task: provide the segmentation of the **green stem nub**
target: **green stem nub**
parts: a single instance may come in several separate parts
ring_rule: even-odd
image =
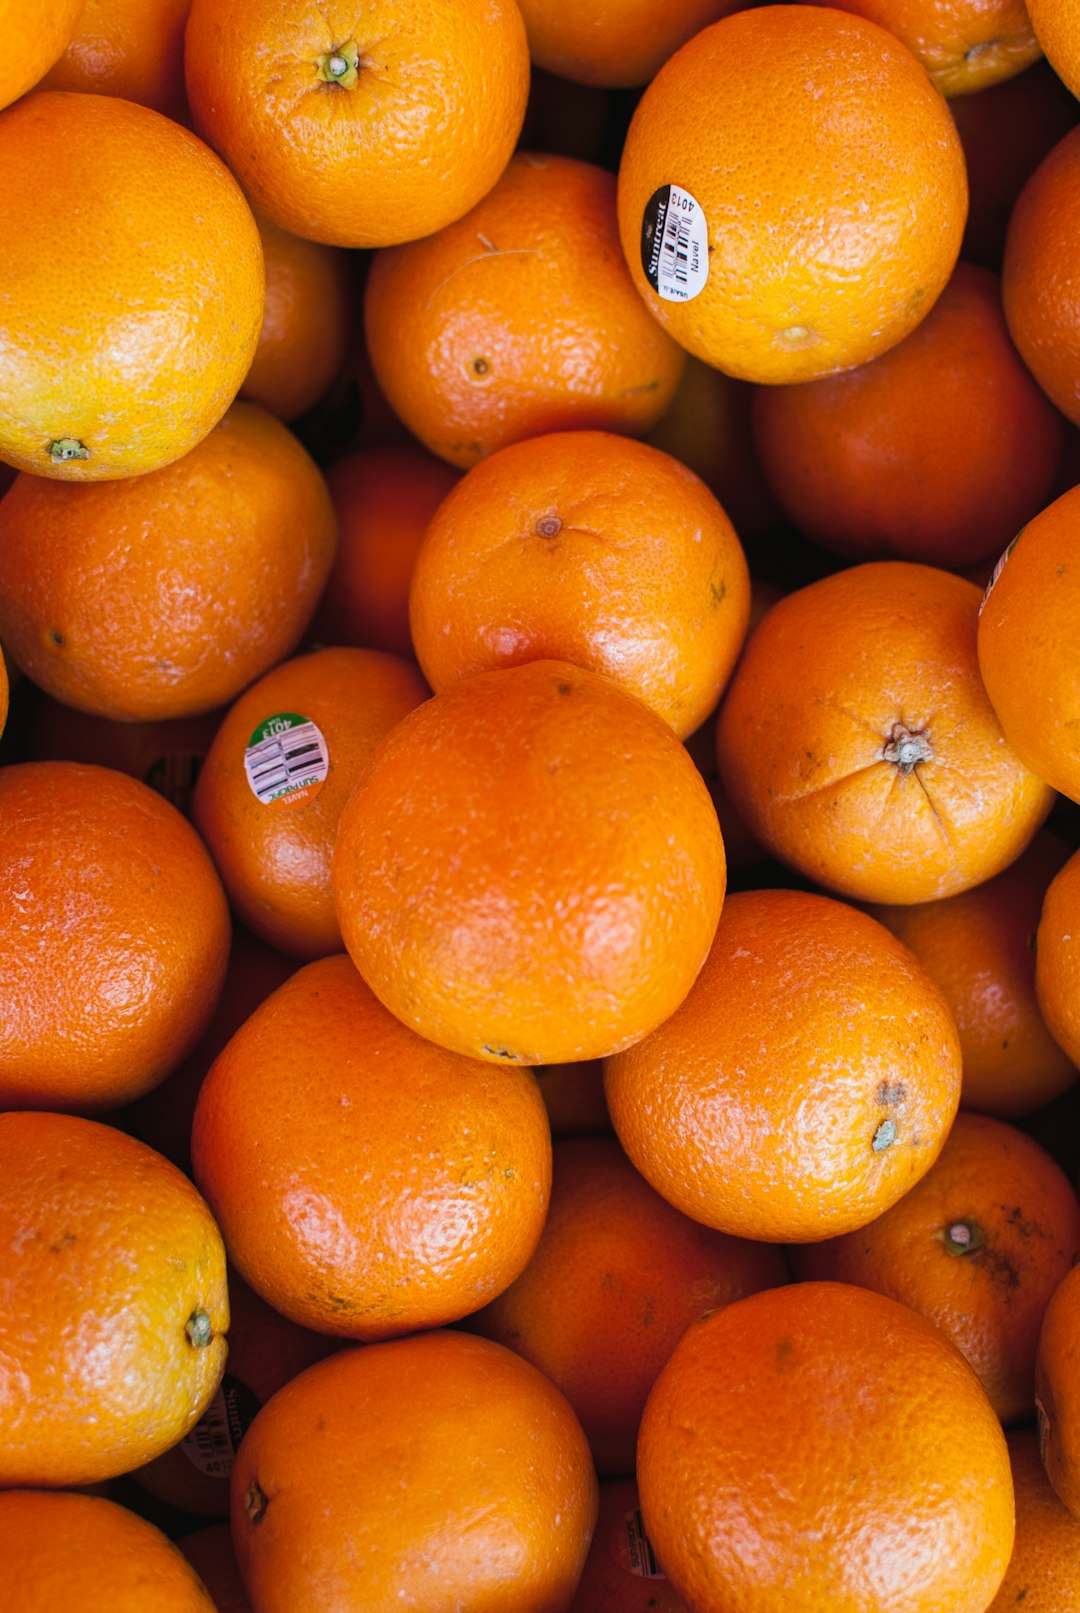
[[[185,1327],[185,1331],[190,1342],[195,1348],[205,1348],[211,1343],[213,1336],[213,1330],[210,1316],[203,1310],[197,1309],[189,1317]]]
[[[47,451],[52,462],[56,464],[64,463],[76,460],[87,460],[90,456],[90,451],[80,440],[69,438],[62,438],[50,441]]]
[[[319,75],[326,83],[337,85],[344,88],[351,88],[356,82],[359,75],[359,51],[355,43],[350,41],[318,58]]]
[[[982,1229],[974,1222],[969,1219],[959,1219],[946,1225],[942,1235],[945,1248],[950,1255],[959,1256],[970,1254],[980,1248],[984,1240]]]

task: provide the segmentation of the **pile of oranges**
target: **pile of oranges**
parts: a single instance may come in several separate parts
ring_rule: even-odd
[[[0,1613],[1007,1613],[1070,1613],[1080,1599],[1080,24],[1068,0],[353,0],[0,0]]]

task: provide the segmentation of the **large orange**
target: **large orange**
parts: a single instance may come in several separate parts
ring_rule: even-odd
[[[743,645],[749,613],[750,585],[746,560],[732,524],[713,494],[695,474],[659,450],[612,433],[577,431],[539,436],[508,446],[472,468],[440,505],[428,526],[413,573],[409,609],[414,649],[428,682],[436,692],[473,673],[544,658],[570,661],[609,676],[663,717],[682,738],[696,729],[713,710]]]
[[[321,1613],[331,1607],[362,1607],[365,1613],[394,1613],[410,1605],[429,1613],[472,1607],[487,1613],[567,1613],[581,1570],[597,1514],[597,1483],[583,1433],[562,1394],[530,1364],[495,1343],[456,1332],[439,1331],[338,1353],[294,1379],[260,1413],[240,1450],[233,1478],[233,1532],[244,1581],[258,1613]]]
[[[1077,244],[1080,227],[1080,127],[1074,127],[1053,147],[1026,181],[1010,216],[1002,268],[1003,301],[1010,332],[1024,362],[1048,396],[1074,424],[1080,424],[1080,248]]]
[[[6,1366],[0,1381],[0,1487],[88,1484],[124,1473],[170,1448],[191,1428],[213,1395],[224,1371],[229,1310],[222,1239],[203,1199],[181,1171],[146,1146],[111,1127],[80,1117],[31,1111],[0,1114],[0,1357]]]
[[[623,247],[635,284],[653,315],[686,349],[731,374],[762,383],[806,380],[861,363],[894,346],[928,313],[955,265],[966,216],[967,190],[962,149],[946,104],[910,51],[878,25],[827,6],[768,5],[735,12],[697,34],[661,68],[642,96],[628,130],[619,171],[618,212]]]
[[[841,9],[863,16],[893,32],[920,60],[936,86],[947,96],[966,96],[1014,76],[1036,61],[1042,53],[1023,0],[909,0],[830,0]]]
[[[43,80],[43,88],[109,94],[148,106],[175,120],[188,123],[183,66],[184,31],[192,0],[84,0],[76,30],[63,55]]]
[[[285,953],[307,959],[341,951],[342,943],[331,890],[331,862],[340,815],[356,781],[377,744],[399,720],[430,694],[414,663],[378,651],[341,647],[321,649],[279,664],[243,692],[223,719],[198,775],[192,815],[211,852],[237,914],[254,933]]]
[[[21,469],[70,481],[95,481],[148,473],[180,457],[202,440],[224,413],[244,379],[257,345],[264,304],[264,261],[255,219],[236,181],[212,151],[181,126],[148,108],[111,96],[42,90],[0,115],[0,163],[6,176],[0,201],[0,234],[5,242],[0,299],[0,457]]]
[[[101,1110],[130,1100],[159,1082],[190,1051],[210,1019],[223,981],[229,949],[229,919],[224,893],[202,841],[181,814],[145,784],[111,769],[66,762],[15,763],[0,770],[0,925],[0,1108]]]
[[[607,1062],[604,1081],[612,1121],[629,1157],[656,1189],[685,1214],[732,1234],[782,1242],[819,1239],[864,1226],[912,1188],[937,1159],[957,1110],[961,1072],[960,1048],[946,1003],[916,958],[873,919],[845,903],[803,891],[759,890],[728,895],[708,960],[682,1006],[651,1035]]]
[[[979,592],[974,584],[934,567],[881,560],[854,566],[786,595],[769,611],[749,640],[721,707],[716,739],[722,781],[751,832],[769,851],[810,878],[842,894],[871,901],[917,903],[955,894],[998,874],[1022,852],[1050,810],[1054,794],[1007,744],[980,677],[976,648]]]
[[[377,996],[419,1033],[460,1052],[501,1062],[562,1063],[604,1056],[640,1038],[667,1017],[687,993],[708,951],[723,899],[726,867],[719,828],[708,790],[685,750],[663,720],[607,678],[564,662],[537,661],[464,679],[408,715],[382,743],[341,816],[331,878],[345,946]]]
[[[1080,1063],[1080,853],[1074,853],[1046,886],[1035,937],[1035,988],[1038,1002],[1048,1028],[1055,1041],[1075,1066]]]
[[[465,217],[425,240],[376,253],[367,282],[363,319],[375,378],[394,410],[425,447],[464,469],[505,444],[547,432],[585,427],[642,436],[656,424],[673,395],[684,365],[683,353],[642,306],[623,261],[618,237],[615,178],[604,168],[571,158],[518,152],[492,190]]]
[[[471,1319],[468,1327],[517,1351],[547,1375],[565,1394],[586,1432],[599,1473],[632,1474],[638,1429],[649,1389],[685,1329],[701,1315],[754,1291],[788,1281],[783,1255],[776,1246],[732,1238],[689,1220],[658,1194],[633,1167],[614,1137],[577,1137],[555,1145],[551,1204],[539,1245],[520,1277]]]
[[[666,59],[693,34],[739,6],[743,0],[675,0],[661,7],[652,0],[581,0],[570,6],[563,0],[519,0],[527,31],[531,58],[538,66],[573,82],[599,86],[631,86],[647,84]]]
[[[344,366],[349,347],[355,299],[353,265],[346,251],[291,235],[266,219],[257,219],[263,249],[266,280],[264,317],[255,354],[241,388],[241,395],[262,405],[288,422],[316,406]]]
[[[799,1250],[798,1276],[851,1283],[883,1293],[911,1307],[941,1328],[971,1363],[1002,1422],[1026,1421],[1033,1412],[1035,1351],[1044,1314],[1054,1291],[1080,1256],[1080,1203],[1064,1172],[1035,1141],[1016,1128],[989,1117],[960,1112],[939,1157],[929,1172],[883,1215],[859,1231]]]
[[[1080,1604],[1080,1521],[1062,1504],[1050,1485],[1040,1458],[1037,1436],[1031,1429],[1015,1429],[1007,1434],[1016,1506],[1016,1528],[1014,1548],[1004,1580],[987,1613],[1056,1613]]]
[[[1038,1342],[1035,1369],[1035,1387],[1041,1456],[1053,1489],[1074,1515],[1080,1519],[1080,1304],[1080,1266],[1076,1267],[1064,1278],[1047,1306]]]
[[[462,216],[493,186],[511,155],[524,115],[528,89],[528,50],[522,17],[514,0],[444,0],[436,9],[424,0],[374,0],[360,9],[341,0],[193,0],[186,36],[186,85],[196,127],[225,158],[259,211],[290,232],[340,246],[370,247],[417,239]]]
[[[4,42],[0,75],[0,107],[5,107],[19,98],[39,82],[55,61],[62,55],[77,27],[86,0],[60,0],[44,6],[27,7],[25,0],[3,0],[0,4],[0,37]]]
[[[90,486],[71,486],[23,474],[0,503],[0,633],[13,658],[41,688],[70,705],[110,719],[153,720],[196,714],[220,707],[295,648],[314,610],[332,562],[337,526],[324,479],[311,457],[285,425],[257,405],[238,402],[200,444],[178,462],[141,477]]]
[[[326,1333],[371,1340],[450,1322],[478,1308],[520,1274],[540,1238],[550,1190],[551,1144],[546,1112],[530,1071],[497,1069],[422,1041],[378,1004],[345,955],[307,964],[256,1010],[215,1061],[198,1097],[192,1140],[194,1175],[219,1219],[231,1259],[256,1292],[289,1318]]]
[[[1005,1573],[1014,1539],[1013,1494],[1007,1448],[1000,1424],[973,1371],[937,1329],[903,1305],[866,1290],[834,1283],[799,1283],[746,1298],[691,1326],[657,1381],[646,1409],[639,1446],[638,1479],[647,1534],[668,1576],[696,1613],[817,1613],[824,1608],[880,1613],[984,1613]]]
[[[1080,94],[1080,29],[1075,9],[1064,0],[1026,0],[1031,22],[1039,43],[1057,74],[1074,94]]]

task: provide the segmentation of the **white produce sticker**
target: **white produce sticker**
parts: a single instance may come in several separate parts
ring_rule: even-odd
[[[690,193],[675,185],[665,185],[655,191],[646,206],[642,223],[641,248],[642,267],[650,284],[662,299],[668,301],[688,301],[699,295],[707,281],[709,272],[707,222],[702,208]]]

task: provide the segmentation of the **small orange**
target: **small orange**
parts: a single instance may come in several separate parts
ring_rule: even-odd
[[[244,1589],[228,1523],[222,1522],[203,1526],[177,1538],[176,1545],[209,1590],[216,1613],[254,1613]]]
[[[215,1061],[199,1094],[192,1138],[194,1175],[220,1222],[231,1259],[259,1296],[299,1324],[334,1335],[372,1340],[443,1324],[475,1310],[519,1275],[537,1246],[550,1190],[551,1144],[546,1112],[530,1071],[496,1069],[425,1042],[391,1016],[373,997],[345,955],[307,964],[257,1008]]]
[[[0,1108],[100,1110],[128,1101],[154,1086],[187,1055],[210,1020],[223,982],[229,949],[229,918],[224,892],[202,841],[179,812],[143,783],[110,769],[67,762],[26,762],[0,768],[0,886],[7,894],[0,913]]]
[[[957,1111],[961,1074],[959,1041],[944,999],[914,956],[866,913],[822,895],[788,890],[757,890],[727,896],[709,958],[683,1004],[660,1028],[606,1063],[605,1084],[611,1119],[629,1157],[654,1188],[686,1215],[736,1236],[785,1242],[816,1240],[865,1226],[912,1188],[937,1159]]]
[[[266,272],[265,312],[254,357],[240,390],[241,395],[264,406],[283,420],[291,421],[314,407],[343,368],[348,354],[354,302],[353,267],[345,251],[294,236],[266,219],[257,218]]]
[[[741,9],[700,31],[660,69],[641,97],[627,133],[618,174],[618,217],[623,249],[636,286],[652,314],[689,352],[737,377],[767,383],[807,380],[865,362],[896,344],[927,314],[953,271],[966,218],[967,188],[962,149],[946,104],[910,51],[878,25],[831,7],[783,4]]]
[[[37,84],[65,50],[77,27],[86,0],[60,0],[43,7],[28,8],[23,0],[0,0],[0,35],[5,43],[0,68],[0,107],[5,107],[18,99]]]
[[[256,350],[264,303],[264,261],[256,222],[237,182],[212,151],[187,130],[153,110],[113,96],[41,90],[0,114],[0,160],[5,176],[0,212],[5,261],[0,291],[0,458],[35,475],[82,482],[141,475],[173,462],[203,439],[234,399]],[[149,197],[168,198],[168,205],[148,206]]]
[[[426,236],[467,212],[494,185],[513,150],[523,119],[528,90],[529,58],[523,22],[515,0],[445,0],[434,10],[426,0],[372,0],[360,10],[340,0],[193,0],[186,36],[185,59],[188,96],[196,127],[223,156],[260,212],[293,234],[344,247],[375,247]]]
[[[1025,183],[1010,215],[1002,268],[1003,302],[1011,335],[1024,362],[1048,397],[1075,424],[1080,424],[1080,252],[1076,246],[1080,224],[1080,127],[1074,127],[1051,149]]]
[[[1038,1003],[1052,1037],[1074,1065],[1080,1063],[1080,856],[1080,852],[1073,854],[1054,876],[1046,887],[1035,937],[1035,987]]]
[[[409,609],[414,650],[431,688],[438,692],[470,674],[539,659],[559,659],[605,674],[658,713],[681,738],[696,730],[713,709],[741,650],[749,615],[750,587],[747,563],[734,528],[716,498],[694,473],[659,450],[612,433],[577,431],[539,436],[507,446],[472,468],[442,502],[428,526],[413,573]]]
[[[1029,1429],[1015,1429],[1007,1434],[1016,1506],[1016,1531],[1014,1548],[1004,1580],[987,1613],[1059,1613],[1080,1604],[1080,1521],[1062,1504],[1051,1487],[1040,1459],[1037,1435]]]
[[[596,1528],[585,1564],[569,1613],[689,1613],[688,1607],[666,1578],[645,1531],[636,1481],[632,1478],[605,1478],[599,1484],[599,1510]]]
[[[183,59],[184,31],[192,0],[84,0],[76,31],[62,56],[43,80],[43,88],[107,94],[146,105],[178,122],[189,123],[184,82]]]
[[[682,745],[661,718],[602,675],[556,661],[538,661],[475,675],[436,695],[400,722],[378,750],[342,814],[331,876],[344,943],[377,997],[420,1034],[461,1053],[502,1062],[559,1064],[603,1056],[636,1040],[667,1018],[686,994],[707,954],[723,899],[725,867],[721,836],[708,790]]]
[[[1080,1518],[1080,1346],[1080,1265],[1064,1278],[1048,1304],[1039,1337],[1035,1368],[1035,1390],[1039,1429],[1040,1453],[1052,1487],[1076,1518]]]
[[[825,1607],[874,1613],[984,1613],[1004,1575],[1014,1540],[1013,1496],[1008,1453],[1002,1429],[973,1371],[938,1330],[904,1305],[863,1289],[834,1283],[798,1283],[747,1297],[690,1327],[661,1373],[647,1403],[639,1445],[638,1481],[646,1530],[659,1562],[691,1608],[712,1613],[817,1613]]]
[[[1054,70],[1074,95],[1080,94],[1080,30],[1074,8],[1064,0],[1026,0],[1032,26],[1040,45]]]
[[[380,740],[430,693],[412,662],[372,650],[343,647],[322,649],[281,663],[245,690],[228,711],[208,751],[195,786],[192,816],[212,855],[236,913],[257,936],[289,955],[308,959],[343,950],[331,887],[331,862],[340,814],[360,773]]]
[[[879,561],[855,565],[787,595],[772,608],[750,637],[721,707],[716,739],[722,781],[749,830],[772,854],[819,884],[861,900],[898,903],[921,902],[956,894],[1001,872],[1024,850],[1050,810],[1054,795],[1006,742],[981,680],[976,646],[980,594],[974,584],[941,569],[904,562]]]
[[[1043,1315],[1056,1288],[1080,1256],[1080,1204],[1064,1172],[1038,1144],[1015,1127],[989,1117],[960,1112],[939,1157],[929,1172],[883,1215],[855,1233],[800,1249],[796,1267],[799,1277],[852,1283],[891,1296],[934,1322],[970,1362],[1003,1423],[1027,1420],[1033,1412],[1035,1352]]]
[[[457,1332],[438,1331],[339,1353],[292,1380],[261,1412],[240,1449],[233,1477],[233,1532],[243,1579],[257,1613],[322,1613],[331,1606],[373,1613],[474,1607],[488,1613],[567,1613],[597,1517],[597,1483],[584,1436],[562,1394],[529,1363],[492,1342]]]
[[[600,1474],[633,1473],[638,1427],[650,1387],[687,1326],[705,1313],[750,1293],[788,1280],[783,1254],[775,1246],[727,1236],[689,1219],[656,1193],[631,1164],[615,1139],[578,1137],[555,1145],[551,1202],[540,1243],[521,1276],[469,1321],[469,1328],[516,1351],[540,1369],[563,1391],[582,1424]]]
[[[414,442],[360,448],[332,463],[325,474],[340,528],[337,554],[311,627],[311,635],[322,644],[363,646],[410,658],[413,653],[408,610],[409,589],[416,557],[429,520],[460,477],[458,472]]]
[[[581,0],[573,7],[556,0],[520,0],[533,63],[563,78],[583,84],[614,87],[644,85],[650,81],[666,59],[694,34],[736,8],[743,0],[678,0],[661,8],[648,0]]]
[[[427,239],[376,253],[368,276],[364,308],[365,333],[375,378],[394,410],[425,447],[464,469],[497,449],[526,437],[579,427],[643,436],[656,424],[674,395],[685,356],[641,304],[622,259],[617,227],[615,179],[606,169],[574,159],[519,151],[491,191],[463,218]]]
[[[144,476],[92,486],[73,486],[23,474],[0,503],[0,634],[13,658],[39,686],[67,704],[103,717],[147,721],[198,714],[222,706],[296,647],[319,599],[337,542],[335,517],[324,479],[311,457],[285,425],[254,403],[236,403],[206,439],[177,463]]]
[[[1013,77],[1038,60],[1042,53],[1023,0],[924,0],[830,0],[839,8],[865,17],[894,33],[916,56],[944,96],[966,96]]]
[[[74,1116],[29,1111],[0,1114],[0,1287],[5,1297],[0,1317],[0,1486],[76,1486],[117,1476],[169,1449],[190,1429],[211,1399],[224,1373],[229,1309],[222,1238],[204,1201],[181,1171],[146,1146],[107,1125]]]

